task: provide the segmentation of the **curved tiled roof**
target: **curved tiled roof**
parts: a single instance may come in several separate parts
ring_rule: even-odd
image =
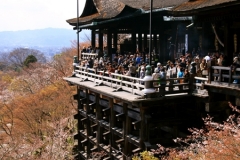
[[[225,4],[233,2],[237,2],[239,0],[193,0],[191,1],[190,1],[183,3],[180,5],[174,8],[173,11],[183,11],[181,12],[185,11],[196,10],[205,8],[214,6],[219,5]]]
[[[98,12],[101,16],[101,18],[106,19],[114,17],[120,13],[124,9],[125,5],[126,4],[122,4],[124,3],[117,1],[119,0],[93,0],[94,3]]]
[[[91,5],[85,6],[84,11],[88,10],[87,9],[86,7],[95,7],[95,8],[97,11],[97,13],[92,13],[91,15],[81,16],[80,15],[79,22],[81,24],[89,22],[93,20],[93,19],[98,20],[105,19],[109,19],[115,17],[120,14],[123,10],[125,6],[126,5],[121,2],[120,2],[117,0],[90,0],[93,2],[94,6],[89,6]],[[75,18],[67,20],[67,22],[73,25],[77,23],[77,18]],[[88,4],[90,4],[89,2]],[[84,13],[86,13],[85,11]]]
[[[88,16],[82,17],[79,18],[79,22],[82,23],[88,22],[92,20],[92,19],[96,19],[100,17],[99,13],[96,13]],[[77,22],[77,18],[75,18],[67,20],[68,23],[71,24],[76,24]]]
[[[165,8],[170,7],[174,7],[183,3],[184,2],[189,1],[187,0],[153,0],[153,9]],[[120,1],[126,5],[127,5],[133,8],[140,9],[149,10],[150,8],[150,0],[118,0]]]

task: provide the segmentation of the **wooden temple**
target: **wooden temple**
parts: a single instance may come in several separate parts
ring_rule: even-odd
[[[201,118],[209,114],[217,121],[223,121],[231,112],[227,102],[231,102],[235,105],[240,105],[240,84],[232,84],[233,80],[237,79],[240,80],[240,69],[237,69],[233,75],[231,67],[214,66],[210,64],[208,77],[204,78],[192,74],[187,83],[173,83],[181,79],[172,78],[166,80],[166,85],[155,87],[155,92],[149,95],[142,92],[149,86],[140,84],[141,79],[111,73],[111,77],[106,73],[102,71],[97,71],[76,66],[74,72],[73,76],[63,78],[71,85],[75,85],[77,89],[74,98],[78,103],[77,108],[78,113],[74,116],[78,121],[78,132],[74,137],[77,141],[77,152],[76,159],[91,159],[91,153],[95,152],[104,151],[107,155],[102,159],[129,159],[134,153],[155,148],[158,143],[166,146],[173,145],[172,139],[176,137],[183,137],[187,135],[189,127],[201,127],[203,122]],[[236,0],[217,0],[213,1],[199,0],[170,0],[166,1],[158,0],[153,0],[152,13],[152,44],[161,63],[166,62],[169,58],[168,48],[170,40],[175,47],[174,57],[184,48],[186,33],[188,36],[188,50],[199,47],[205,52],[212,50],[221,50],[231,58],[240,51],[239,42],[237,39],[239,35],[240,20],[238,9],[240,6],[240,2]],[[142,52],[149,47],[149,23],[150,5],[148,0],[135,1],[129,0],[86,0],[84,11],[80,17],[67,20],[70,25],[73,25],[75,30],[90,29],[92,32],[92,47],[98,47],[102,50],[104,49],[103,40],[105,34],[107,37],[107,50],[110,55],[114,52],[113,48],[118,48],[118,34],[131,34],[131,38],[129,51],[134,53],[138,50]],[[196,80],[201,80],[201,83],[196,83]],[[214,70],[218,70],[217,74]]]

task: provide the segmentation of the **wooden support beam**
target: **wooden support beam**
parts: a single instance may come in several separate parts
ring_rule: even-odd
[[[131,151],[134,153],[136,153],[141,151],[141,148],[137,148]]]
[[[123,101],[119,99],[113,99],[113,103],[119,103]]]
[[[81,141],[82,144],[87,142],[87,139],[85,139]]]
[[[94,102],[92,103],[90,103],[89,106],[93,106],[97,104]]]
[[[103,132],[103,136],[105,136],[109,134],[111,132],[109,131],[104,133]]]
[[[118,121],[121,121],[119,120],[124,121],[123,116],[124,118],[124,113],[121,113],[116,115]]]
[[[100,98],[105,99],[107,99],[108,101],[109,97],[102,94],[100,94]]]
[[[91,128],[98,126],[98,124],[93,124],[95,125],[91,125]]]
[[[104,112],[105,112],[110,110],[109,106],[108,108],[105,108],[101,110]]]
[[[80,101],[82,103],[86,100],[85,96],[84,98],[81,98]]]
[[[110,114],[110,108],[108,107],[101,110],[104,112],[104,116],[109,116]]]
[[[95,147],[90,149],[92,151],[94,151],[98,149],[96,146]]]
[[[87,118],[82,118],[81,121],[83,121],[87,120]]]
[[[137,120],[137,121],[132,122],[132,126],[133,125],[135,130],[139,129],[140,127],[141,122],[140,124],[141,120]]]
[[[124,139],[120,139],[114,142],[118,143],[124,142]]]

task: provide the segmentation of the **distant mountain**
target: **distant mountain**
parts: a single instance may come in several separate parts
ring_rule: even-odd
[[[77,40],[77,35],[75,30],[67,29],[51,28],[48,28],[44,29],[31,30],[13,31],[8,31],[0,32],[0,47],[6,47],[10,48],[15,47],[27,47],[31,48],[36,47],[70,47],[71,45],[71,41]],[[84,30],[79,34],[80,36],[80,42],[85,40],[86,39],[86,35],[90,37],[90,31],[86,30]]]

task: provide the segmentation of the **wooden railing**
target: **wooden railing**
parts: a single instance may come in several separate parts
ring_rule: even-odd
[[[210,69],[209,75],[208,76],[208,80],[210,83],[211,84],[221,84],[225,86],[234,86],[239,85],[240,79],[240,68],[236,68],[233,72],[233,68],[231,67],[213,66]]]
[[[91,58],[96,59],[98,55],[97,53],[81,53],[82,59],[87,59]]]
[[[232,67],[210,66],[208,70],[208,74],[204,77],[198,77],[196,76],[188,79],[180,78],[169,78],[165,80],[153,80],[149,83],[153,83],[153,87],[158,95],[165,96],[177,94],[191,94],[195,95],[197,94],[203,96],[203,95],[208,96],[207,91],[205,86],[215,86],[220,87],[218,86],[229,88],[235,88],[240,89],[240,68],[233,69]],[[145,87],[143,79],[133,77],[119,74],[115,73],[109,73],[106,71],[98,71],[92,68],[88,68],[79,66],[76,66],[75,75],[81,79],[81,81],[89,80],[94,82],[96,86],[97,85],[105,85],[110,87],[114,89],[114,91],[118,91],[123,90],[133,94],[140,95],[144,95],[143,90]],[[89,55],[89,53],[86,54]]]
[[[123,90],[137,95],[144,95],[144,93],[142,92],[145,87],[143,79],[133,77],[119,74],[115,73],[110,73],[102,71],[98,71],[94,69],[85,67],[77,66],[77,70],[75,70],[76,74],[74,74],[82,80],[80,81],[84,81],[88,80],[94,82],[96,86],[99,85],[105,85],[110,87],[117,91]],[[168,78],[170,79],[162,80],[154,80],[149,83],[153,83],[153,85],[156,91],[156,93],[158,93],[162,96],[176,94],[190,94],[190,86],[189,79],[181,78]]]

